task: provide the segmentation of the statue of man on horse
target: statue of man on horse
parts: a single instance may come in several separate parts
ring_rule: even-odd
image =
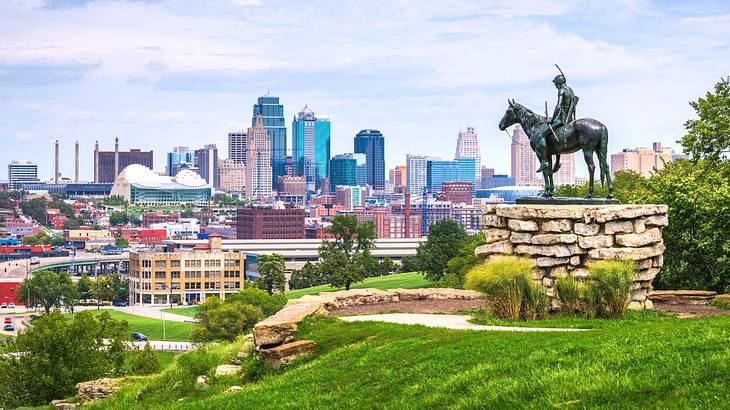
[[[537,156],[540,166],[537,172],[543,174],[544,189],[539,195],[552,198],[554,191],[553,175],[560,167],[560,154],[569,154],[582,150],[590,174],[589,188],[584,197],[591,198],[594,188],[593,184],[595,167],[593,159],[594,152],[598,157],[601,183],[608,183],[608,198],[612,198],[612,183],[607,158],[608,132],[605,125],[592,118],[575,119],[576,106],[579,99],[568,85],[561,69],[560,74],[555,77],[553,82],[558,90],[558,99],[552,118],[547,117],[547,106],[545,117],[535,113],[513,100],[508,100],[509,106],[499,125],[500,130],[505,130],[509,126],[519,123],[530,140],[530,146]],[[552,155],[557,157],[553,168]]]

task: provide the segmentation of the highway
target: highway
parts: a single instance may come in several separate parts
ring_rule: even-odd
[[[82,264],[90,264],[96,262],[110,262],[129,261],[129,253],[117,255],[102,255],[94,253],[78,253],[74,256],[62,257],[40,258],[40,263],[35,265],[30,265],[30,259],[24,259],[0,263],[0,278],[25,278],[28,272],[73,264],[79,265]]]

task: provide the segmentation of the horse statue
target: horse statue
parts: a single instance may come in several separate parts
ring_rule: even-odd
[[[590,118],[580,118],[554,131],[550,126],[548,118],[535,113],[513,100],[508,100],[509,106],[499,124],[499,129],[503,130],[519,122],[529,139],[531,148],[536,154],[540,163],[547,161],[548,165],[542,171],[544,182],[544,189],[539,195],[545,197],[552,197],[554,192],[553,174],[559,167],[559,154],[571,154],[581,149],[590,174],[589,187],[583,198],[591,198],[594,190],[594,173],[595,167],[593,158],[594,152],[598,156],[601,184],[608,183],[608,191],[607,200],[612,198],[613,187],[607,159],[608,132],[606,126],[597,120]],[[554,133],[559,141],[557,145],[544,137],[550,133]],[[552,164],[552,155],[556,155],[556,168]]]

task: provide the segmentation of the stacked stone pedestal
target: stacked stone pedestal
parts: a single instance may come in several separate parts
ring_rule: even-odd
[[[554,296],[554,280],[569,274],[581,281],[591,276],[586,266],[596,260],[631,260],[636,262],[638,270],[634,278],[634,291],[629,308],[634,309],[652,308],[648,295],[652,288],[652,281],[663,265],[663,253],[665,248],[662,239],[662,229],[668,225],[667,205],[512,205],[497,205],[484,206],[481,225],[488,243],[477,248],[475,252],[478,256],[507,255],[527,256],[534,260],[536,268],[533,272],[533,278],[542,282],[550,298]]]

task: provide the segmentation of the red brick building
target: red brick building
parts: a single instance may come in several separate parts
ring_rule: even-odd
[[[175,222],[179,222],[180,217],[177,212],[167,213],[157,211],[159,212],[147,212],[143,213],[141,222],[143,227],[148,228],[152,224],[158,223]]]
[[[163,240],[167,239],[167,233],[165,229],[139,229],[135,227],[126,227],[118,229],[116,236],[126,238],[131,243],[138,243],[148,245],[155,245],[160,244]]]
[[[305,210],[302,208],[296,208],[292,207],[279,209],[275,208],[253,207],[249,208],[239,208],[237,211],[237,239],[305,239]]]
[[[451,202],[453,204],[457,204],[461,203],[468,204],[472,204],[473,192],[473,185],[468,182],[443,182],[441,195],[442,194],[445,201]]]

